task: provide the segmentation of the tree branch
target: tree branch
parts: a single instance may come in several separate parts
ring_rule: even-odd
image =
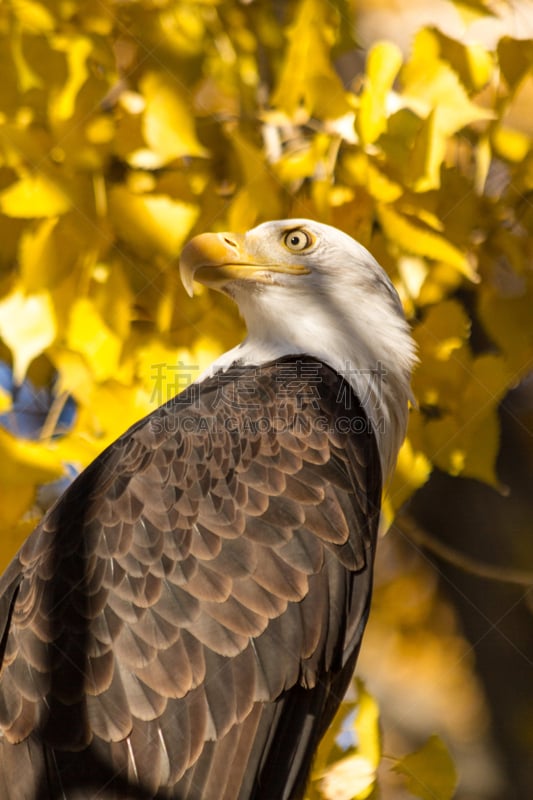
[[[533,586],[533,571],[517,569],[510,567],[489,564],[462,553],[434,538],[417,523],[412,516],[406,513],[401,513],[393,526],[397,528],[399,532],[416,545],[425,549],[442,559],[464,571],[486,579],[499,581],[527,587]]]

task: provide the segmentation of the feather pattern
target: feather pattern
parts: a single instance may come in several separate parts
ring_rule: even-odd
[[[224,372],[223,393],[216,375],[174,399],[129,430],[79,477],[28,540],[1,581],[3,635],[0,680],[0,786],[6,799],[52,796],[116,798],[173,797],[182,800],[296,798],[302,795],[313,751],[340,700],[335,684],[349,680],[368,611],[372,563],[380,501],[381,475],[375,437],[365,424],[357,435],[339,433],[334,422],[340,413],[367,419],[351,391],[349,408],[339,408],[344,382],[332,369],[316,361],[312,401],[293,396],[289,376],[297,361],[289,356],[252,370],[258,394],[250,397],[250,367],[235,365]],[[281,772],[289,777],[281,787],[271,777]]]

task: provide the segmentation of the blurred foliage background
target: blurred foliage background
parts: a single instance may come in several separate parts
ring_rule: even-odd
[[[533,5],[531,0],[378,0],[294,0],[273,2],[226,0],[4,0],[0,6],[0,560],[3,567],[67,483],[126,427],[193,381],[213,358],[243,335],[234,307],[207,290],[191,301],[179,284],[176,267],[182,245],[194,233],[206,230],[244,230],[268,218],[312,217],[341,228],[367,246],[392,276],[412,325],[422,359],[413,380],[417,403],[385,506],[391,529],[380,543],[373,611],[358,670],[361,676],[320,751],[308,797],[341,800],[356,797],[492,800],[533,797],[532,507],[531,502],[533,395],[533,242]]]

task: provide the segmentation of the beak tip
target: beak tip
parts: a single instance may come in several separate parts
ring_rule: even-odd
[[[191,299],[194,295],[194,271],[189,263],[182,258],[179,263],[180,280],[187,294]]]
[[[185,291],[189,298],[193,298],[194,296],[194,288],[192,283],[187,283],[189,282],[182,281]]]

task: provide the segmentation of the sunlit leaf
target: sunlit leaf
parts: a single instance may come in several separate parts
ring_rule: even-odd
[[[22,218],[32,218],[53,217],[65,213],[71,205],[71,200],[65,188],[49,178],[43,173],[30,173],[0,193],[0,210],[9,217]]]
[[[450,242],[443,236],[427,227],[419,224],[413,219],[399,213],[388,206],[380,205],[378,209],[379,218],[388,236],[406,251],[418,255],[425,256],[434,260],[443,262],[452,266],[469,279],[477,282],[478,278],[471,266],[465,253]]]
[[[365,153],[351,153],[343,159],[343,166],[348,172],[353,180],[358,184],[365,187],[369,194],[377,200],[380,200],[386,203],[391,203],[400,198],[404,192],[404,187],[396,180],[380,168],[380,165],[373,160]]]
[[[152,256],[156,252],[167,258],[177,258],[188,234],[198,215],[198,210],[194,205],[173,200],[165,196],[133,194],[123,187],[117,187],[111,191],[109,198],[109,209],[111,218],[120,237],[141,255]]]
[[[377,701],[368,691],[362,681],[356,679],[357,693],[357,704],[354,722],[354,728],[356,735],[356,743],[358,754],[365,758],[372,767],[376,770],[381,758],[381,734],[379,724],[379,709]]]
[[[20,32],[15,32],[11,39],[11,46],[13,61],[16,69],[19,88],[23,94],[33,89],[42,87],[42,78],[31,66],[26,59],[24,53],[22,39]]]
[[[18,0],[12,3],[12,11],[23,28],[26,28],[31,34],[49,32],[53,30],[55,25],[55,20],[51,12],[46,5],[35,0]]]
[[[100,381],[116,376],[122,345],[121,339],[107,326],[91,301],[85,298],[79,298],[73,305],[70,312],[70,322],[67,334],[68,345],[76,352],[81,353],[85,358],[96,380]]]
[[[451,0],[453,4],[457,9],[461,15],[466,25],[467,24],[482,17],[489,16],[494,13],[489,4],[484,0]]]
[[[20,439],[0,428],[0,570],[5,568],[26,536],[33,528],[37,521],[34,517],[25,523],[20,520],[30,509],[36,494],[36,486],[57,479],[64,473],[61,457],[42,444]]]
[[[323,119],[340,117],[350,110],[342,83],[331,62],[330,53],[338,23],[338,19],[332,4],[324,3],[319,0],[300,0],[294,21],[287,31],[288,46],[280,76],[271,101],[274,106],[285,111],[291,117],[303,114],[303,118],[314,116]]]
[[[396,470],[390,485],[387,489],[383,502],[382,520],[381,527],[382,531],[386,531],[394,518],[396,511],[401,508],[413,493],[427,482],[432,470],[432,463],[422,448],[420,427],[421,423],[420,413],[411,413],[409,424],[408,435],[399,452]]]
[[[367,144],[376,140],[386,129],[388,113],[387,100],[402,63],[403,59],[400,48],[392,42],[379,42],[373,46],[368,56],[365,86],[360,99],[359,110],[357,116],[357,129],[363,143]]]
[[[178,79],[161,72],[148,72],[143,77],[140,87],[146,102],[143,119],[143,131],[147,144],[160,160],[158,165],[154,161],[154,166],[161,165],[176,158],[187,156],[206,156],[207,152],[197,139],[191,106],[183,87]]]
[[[530,370],[533,358],[533,280],[529,276],[525,281],[519,280],[515,289],[503,295],[490,285],[484,285],[479,295],[479,312],[485,329],[504,355],[507,364],[512,385]]]
[[[446,150],[446,137],[440,134],[438,127],[437,111],[432,110],[422,124],[414,140],[413,153],[409,166],[410,183],[416,191],[423,192],[440,187],[440,173]]]
[[[21,383],[32,360],[54,341],[56,334],[56,317],[49,293],[43,292],[27,295],[19,288],[0,302],[0,335],[12,352],[13,360],[13,372],[16,383]]]
[[[525,158],[529,151],[531,146],[530,138],[525,134],[515,129],[510,128],[500,125],[492,132],[492,143],[497,154],[513,163],[520,163]]]
[[[281,210],[281,200],[277,191],[277,182],[264,157],[263,153],[235,129],[232,133],[232,139],[246,178],[243,186],[237,193],[233,200],[229,214],[229,226],[231,230],[243,231],[251,227],[259,221],[279,217]]]
[[[469,91],[478,92],[487,84],[494,72],[494,59],[491,53],[481,44],[475,42],[465,43],[445,35],[442,31],[436,30],[434,32],[439,42],[440,56],[451,65],[458,74],[462,83]]]
[[[393,768],[395,772],[405,777],[405,782],[408,790],[414,795],[425,800],[451,800],[456,787],[458,778],[453,761],[448,750],[440,738],[433,735],[422,748],[396,762]]]
[[[331,766],[320,784],[322,796],[326,800],[363,800],[369,796],[375,783],[375,766],[366,758],[358,754],[354,754],[338,760]]]
[[[411,58],[403,68],[401,75],[404,101],[413,100],[412,109],[425,115],[432,110],[438,120],[438,129],[442,135],[448,135],[475,121],[492,119],[494,115],[489,109],[482,108],[470,100],[466,91],[454,69],[440,57],[440,47],[437,34],[429,29],[424,29],[416,35]]]
[[[89,38],[82,36],[64,38],[56,41],[56,45],[65,52],[68,65],[68,78],[64,86],[54,95],[51,113],[60,120],[68,119],[73,115],[76,101],[79,91],[89,76],[87,62],[92,50],[92,43]]]
[[[65,273],[69,266],[68,249],[60,246],[62,241],[55,235],[59,219],[55,217],[51,217],[42,221],[33,228],[27,229],[21,238],[19,253],[19,259],[22,283],[28,292],[34,292],[49,288],[55,284]]]
[[[27,484],[35,485],[48,482],[61,476],[63,472],[62,462],[54,452],[39,443],[18,439],[0,427],[0,451],[2,455],[0,459],[0,482],[1,486],[22,487]]]

